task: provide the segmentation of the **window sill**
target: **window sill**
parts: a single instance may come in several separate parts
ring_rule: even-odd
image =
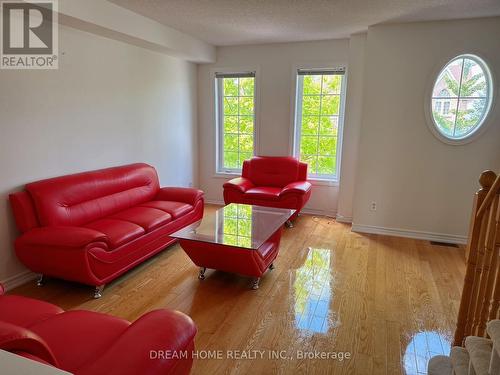
[[[241,177],[241,171],[237,172],[236,171],[234,172],[217,172],[211,177],[216,178],[226,179],[231,178]]]
[[[314,186],[325,186],[338,187],[339,185],[339,180],[327,179],[316,178],[308,177],[308,181]]]

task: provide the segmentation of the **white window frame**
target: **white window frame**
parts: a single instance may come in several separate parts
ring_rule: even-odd
[[[223,101],[223,94],[222,79],[218,78],[216,74],[231,75],[245,75],[249,73],[254,73],[254,115],[253,138],[253,155],[257,155],[258,139],[258,109],[259,105],[258,96],[258,89],[259,85],[258,80],[259,74],[257,68],[227,69],[216,69],[211,72],[214,81],[215,117],[216,141],[216,152],[215,163],[216,177],[218,176],[223,177],[227,175],[237,175],[241,174],[242,166],[239,168],[225,168],[223,164],[224,142],[224,124]]]
[[[496,84],[496,78],[491,68],[492,64],[480,54],[473,51],[466,53],[460,55],[456,55],[452,58],[448,57],[437,62],[433,68],[426,86],[426,94],[423,101],[424,107],[424,112],[427,126],[430,131],[437,139],[446,144],[459,146],[467,144],[473,141],[483,134],[490,126],[494,117],[491,113],[495,113],[497,93]],[[471,132],[460,138],[452,138],[442,133],[435,122],[432,112],[432,102],[434,87],[440,75],[452,61],[463,57],[479,61],[491,83],[489,93],[489,103],[485,109],[486,113],[479,125]]]
[[[300,160],[300,145],[302,117],[302,108],[303,80],[299,78],[298,70],[306,71],[310,70],[315,72],[324,71],[336,71],[343,72],[343,76],[340,93],[340,99],[338,119],[336,159],[336,169],[335,174],[328,175],[311,173],[308,169],[308,179],[315,181],[338,184],[340,180],[341,160],[343,137],[343,133],[345,110],[347,79],[347,70],[344,66],[331,68],[304,67],[296,66],[293,71],[295,85],[294,86],[293,117],[293,130],[292,149],[293,155]]]

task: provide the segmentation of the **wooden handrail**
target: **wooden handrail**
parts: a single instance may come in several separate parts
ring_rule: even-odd
[[[489,188],[489,190],[477,213],[476,217],[479,217],[483,215],[485,211],[491,204],[493,200],[495,195],[499,194],[500,190],[500,174],[499,174]],[[490,173],[488,172],[495,173],[491,171],[486,171],[482,173],[486,173]],[[488,180],[491,178],[489,176]]]
[[[500,273],[498,259],[500,252],[500,205],[498,194],[500,187],[500,178],[492,171],[484,171],[479,180],[481,188],[474,196],[473,209],[471,217],[471,222],[466,254],[467,262],[464,283],[454,339],[454,345],[462,346],[466,336],[473,335],[484,336],[486,323],[493,316],[498,316],[500,303]]]

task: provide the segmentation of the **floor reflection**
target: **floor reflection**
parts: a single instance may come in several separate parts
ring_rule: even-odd
[[[427,374],[427,365],[430,358],[439,355],[449,355],[451,346],[449,340],[443,335],[435,331],[426,331],[415,334],[407,346],[403,359],[403,364],[405,369],[406,375],[422,375]]]
[[[309,253],[302,267],[296,271],[296,275],[294,284],[295,296],[295,317],[296,327],[303,330],[320,333],[327,333],[329,326],[328,316],[332,292],[331,287],[330,262],[331,250],[327,249],[309,249]]]

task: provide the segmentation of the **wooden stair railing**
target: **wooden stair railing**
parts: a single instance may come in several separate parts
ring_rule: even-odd
[[[479,181],[481,189],[475,194],[466,254],[467,259],[465,276],[454,340],[454,346],[463,346],[464,340],[467,336],[479,336],[484,337],[486,333],[486,323],[491,320],[499,318],[500,306],[500,276],[499,267],[500,237],[499,208],[500,177],[492,171],[486,171],[481,174]]]

